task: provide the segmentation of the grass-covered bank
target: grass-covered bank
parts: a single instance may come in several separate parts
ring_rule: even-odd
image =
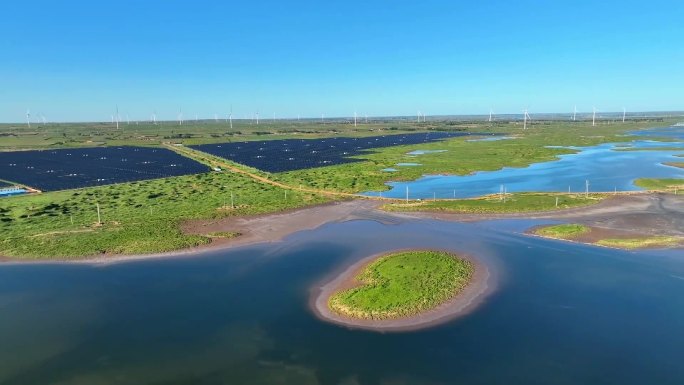
[[[650,236],[646,237],[624,238],[608,238],[597,241],[596,244],[603,246],[624,249],[631,250],[645,248],[665,248],[676,247],[684,244],[684,238],[669,236]]]
[[[516,213],[549,211],[588,206],[600,202],[608,196],[604,194],[591,194],[587,196],[580,194],[534,193],[512,193],[504,196],[494,195],[480,198],[445,200],[429,200],[405,203],[400,202],[383,205],[382,209],[389,211],[401,211],[405,212],[413,211],[460,213],[486,214],[493,213]]]
[[[507,167],[526,167],[534,163],[555,160],[559,155],[576,153],[576,150],[559,147],[576,146],[592,146],[604,143],[630,141],[624,135],[630,131],[659,126],[654,122],[636,122],[601,124],[595,127],[585,122],[577,123],[556,121],[533,125],[525,131],[518,123],[496,124],[489,127],[483,124],[473,123],[474,130],[485,133],[499,133],[514,137],[513,139],[494,141],[469,141],[473,138],[456,138],[434,143],[378,149],[356,157],[362,161],[354,163],[274,174],[274,178],[285,183],[323,189],[349,192],[384,191],[390,188],[384,184],[388,181],[404,181],[415,180],[424,175],[448,174],[453,175],[466,175],[480,171],[492,171]],[[417,155],[407,154],[413,150],[442,151]],[[399,163],[420,163],[414,167],[395,167]],[[384,172],[388,168],[395,168],[395,172]]]
[[[329,307],[333,312],[354,318],[365,319],[386,319],[412,316],[432,309],[454,297],[470,283],[474,272],[473,263],[447,252],[435,251],[407,251],[385,255],[375,260],[365,267],[355,278],[362,285],[335,293],[328,300]]]
[[[561,225],[556,225],[541,227],[533,231],[534,234],[550,238],[570,240],[587,233],[592,230],[587,226],[579,224],[559,224]]]
[[[684,189],[684,179],[661,179],[643,178],[635,180],[634,184],[639,187],[649,190],[656,190],[665,191],[670,190],[674,191]]]
[[[560,224],[558,225],[543,226],[535,228],[530,231],[532,234],[548,238],[577,241],[578,242],[602,246],[629,250],[651,248],[668,248],[684,246],[684,237],[679,236],[657,235],[638,235],[628,229],[624,230],[605,229],[579,224]]]
[[[0,199],[0,255],[21,258],[72,258],[106,254],[141,254],[171,251],[208,243],[211,237],[183,234],[178,225],[185,219],[215,218],[273,212],[326,202],[330,199],[313,194],[284,190],[275,186],[259,183],[248,177],[234,173],[212,173],[204,174],[41,194]],[[99,204],[101,223],[98,223],[97,205]],[[228,234],[217,234],[224,238]]]

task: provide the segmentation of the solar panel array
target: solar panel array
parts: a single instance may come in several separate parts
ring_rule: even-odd
[[[191,159],[182,156],[168,149],[123,146],[121,147],[107,147],[7,152],[0,152],[0,179],[19,183],[45,191],[51,191],[110,184],[201,173],[209,171],[208,167]]]
[[[460,132],[433,132],[365,137],[361,138],[339,137],[316,139],[292,139],[265,141],[254,141],[199,145],[190,147],[198,150],[264,171],[275,173],[356,162],[361,160],[349,158],[352,156],[362,154],[364,150],[401,145],[428,143],[455,137],[466,136],[471,134]]]

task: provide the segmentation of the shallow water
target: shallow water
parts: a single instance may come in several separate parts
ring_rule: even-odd
[[[0,265],[0,384],[54,383],[73,384],[175,383],[214,384],[484,384],[507,383],[534,384],[683,384],[684,330],[684,264],[680,250],[631,253],[522,236],[515,232],[539,222],[511,220],[471,224],[413,220],[391,224],[363,221],[331,224],[291,236],[283,242],[181,258],[132,262],[103,266],[71,265]],[[498,289],[481,307],[469,315],[434,328],[410,333],[388,334],[352,330],[318,321],[308,308],[309,290],[314,283],[369,254],[405,247],[439,247],[477,255],[494,267],[501,277]]]
[[[388,183],[392,190],[382,192],[383,197],[398,198],[405,198],[407,186],[410,199],[450,198],[457,197],[474,197],[500,192],[502,184],[510,192],[536,191],[575,192],[585,191],[585,182],[589,180],[589,190],[604,192],[641,190],[632,183],[636,179],[644,177],[651,178],[684,178],[684,169],[662,165],[663,162],[681,162],[682,158],[673,155],[684,153],[684,142],[658,142],[647,140],[639,140],[633,142],[614,144],[606,144],[590,147],[569,147],[581,151],[576,154],[562,155],[559,160],[532,164],[524,168],[506,168],[495,171],[479,172],[471,175],[461,176],[427,175],[414,181]],[[638,151],[618,151],[624,147],[643,148],[650,150]],[[652,149],[681,147],[681,150],[654,150]],[[365,195],[378,196],[379,192],[364,192]]]

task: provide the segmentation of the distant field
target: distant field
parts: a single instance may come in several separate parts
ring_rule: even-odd
[[[592,127],[590,123],[577,123],[556,122],[554,123],[534,125],[524,131],[517,125],[497,126],[481,133],[502,133],[517,138],[513,140],[472,142],[467,137],[453,138],[438,142],[407,146],[399,146],[376,149],[356,157],[364,161],[348,164],[278,173],[273,176],[284,183],[349,192],[379,191],[388,190],[385,181],[407,181],[417,179],[424,175],[437,175],[442,174],[465,175],[479,171],[492,171],[507,167],[526,167],[534,163],[555,160],[560,155],[577,152],[567,148],[550,148],[546,146],[591,146],[608,142],[625,142],[624,134],[630,131],[655,126],[653,122],[636,122],[608,124]],[[414,150],[443,151],[424,154],[416,157],[408,153]],[[394,167],[399,163],[420,163],[414,167]],[[384,172],[388,168],[395,168],[396,172]]]
[[[0,178],[18,183],[44,191],[54,191],[167,177],[196,174],[209,171],[208,167],[164,148],[132,147],[118,147],[86,148],[6,152],[0,152]]]
[[[544,147],[548,145],[571,146],[587,146],[605,142],[622,142],[627,131],[667,124],[660,120],[622,123],[603,123],[594,128],[588,122],[534,122],[524,131],[519,122],[426,122],[376,122],[357,126],[341,123],[319,124],[308,122],[252,126],[242,121],[231,133],[223,123],[186,124],[182,126],[141,124],[116,131],[109,125],[50,125],[29,130],[20,126],[0,125],[0,150],[15,149],[140,145],[159,149],[162,142],[181,143],[187,145],[233,141],[340,136],[363,137],[401,133],[414,133],[418,130],[434,132],[475,132],[485,136],[496,133],[514,136],[515,140],[473,142],[462,136],[438,142],[396,146],[374,149],[355,156],[358,162],[279,173],[257,172],[260,176],[288,185],[323,190],[354,192],[384,189],[386,180],[413,180],[424,174],[444,173],[462,175],[481,170],[494,170],[503,167],[523,167],[536,162],[552,160],[573,150]],[[209,242],[210,238],[180,233],[179,223],[183,220],[275,212],[331,200],[317,194],[289,191],[286,199],[284,189],[255,181],[244,175],[211,172],[207,173],[0,199],[0,255],[33,258],[69,258],[93,255],[149,253],[176,250]],[[443,152],[420,155],[420,167],[399,167],[397,172],[388,173],[381,170],[403,162],[415,162],[415,158],[407,153],[416,150],[447,150]],[[551,200],[536,202],[510,201],[512,205],[549,207]],[[97,223],[97,204],[101,209],[102,224]],[[231,206],[231,192],[235,202]]]
[[[362,155],[364,151],[400,145],[412,145],[437,142],[446,139],[470,135],[464,132],[443,132],[437,132],[384,135],[360,138],[356,137],[337,137],[317,139],[290,139],[263,141],[249,141],[191,146],[195,149],[264,171],[274,173],[343,164],[363,161],[353,156]]]

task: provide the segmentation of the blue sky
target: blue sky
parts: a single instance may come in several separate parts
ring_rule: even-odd
[[[3,3],[0,27],[0,122],[23,121],[26,109],[56,121],[108,120],[118,103],[122,116],[146,120],[154,110],[160,118],[174,119],[181,107],[186,118],[226,116],[232,104],[235,118],[247,117],[258,111],[262,117],[331,116],[350,116],[355,109],[361,115],[414,115],[418,109],[430,114],[487,114],[491,106],[498,113],[518,113],[527,106],[532,113],[571,111],[574,105],[587,112],[595,105],[600,111],[631,110],[684,110],[684,2],[678,1],[435,1],[351,1],[339,2],[227,1],[29,1]]]

